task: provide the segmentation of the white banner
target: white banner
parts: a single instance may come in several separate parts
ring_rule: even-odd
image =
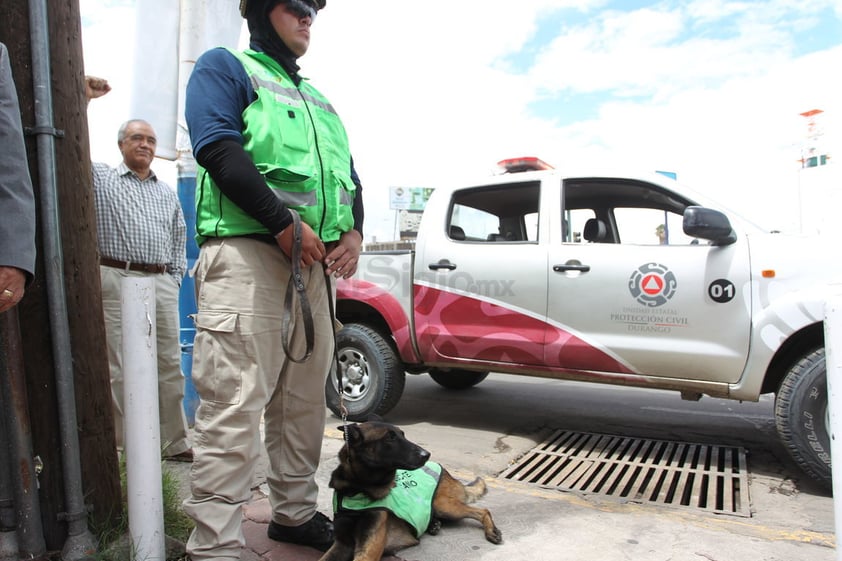
[[[243,24],[238,8],[239,3],[235,0],[136,0],[136,37],[133,86],[130,106],[132,118],[144,119],[153,125],[158,137],[157,156],[167,159],[176,159],[179,149],[189,148],[186,138],[183,113],[186,84],[196,60],[205,50],[218,46],[237,47]]]

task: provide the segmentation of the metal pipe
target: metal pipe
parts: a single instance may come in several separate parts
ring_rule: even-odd
[[[135,559],[150,561],[163,561],[166,557],[163,510],[157,370],[156,291],[154,278],[129,276],[121,279],[122,356],[124,382],[123,399],[125,418],[125,442],[129,527],[132,543],[132,552]]]
[[[0,423],[0,443],[8,453],[0,468],[0,500],[12,502],[10,510],[4,504],[0,512],[0,531],[4,534],[2,551],[0,559],[40,559],[46,555],[38,493],[37,474],[32,450],[31,431],[24,371],[24,361],[18,321],[17,309],[12,309],[0,315],[0,373],[6,373],[0,376],[0,409],[3,413]],[[17,531],[10,534],[5,531],[10,526]],[[15,557],[3,557],[11,552],[14,547]]]
[[[59,515],[68,525],[68,535],[62,550],[61,558],[66,561],[80,560],[96,550],[96,543],[87,527],[87,513],[84,503],[73,376],[66,296],[64,286],[63,259],[59,220],[54,137],[57,133],[54,127],[51,87],[50,56],[47,9],[46,0],[31,0],[29,6],[35,110],[35,128],[41,200],[43,247],[50,323],[53,345],[52,349],[56,379],[59,425],[62,446],[63,474],[66,512]]]
[[[0,387],[0,413],[4,413],[0,417],[0,451],[9,451],[4,460],[0,460],[0,561],[12,561],[18,558],[18,548],[16,535],[17,521],[15,510],[14,486],[11,480],[11,469],[13,462],[7,428],[6,413],[9,409],[5,404],[3,387]],[[4,354],[0,348],[0,384],[2,384],[3,373],[6,372]]]
[[[824,320],[824,329],[826,352],[826,376],[828,407],[828,425],[827,430],[830,436],[831,457],[842,458],[842,399],[842,353],[842,328],[842,295],[837,295],[825,301]],[[842,531],[842,462],[834,461],[831,466],[835,527],[837,537]],[[842,561],[842,549],[837,544],[836,553],[836,560]]]
[[[7,452],[3,460],[0,460],[0,561],[12,561],[18,558],[18,548],[16,535],[17,521],[15,510],[14,484],[11,479],[11,468],[15,462],[8,433],[15,423],[6,421],[14,416],[10,406],[6,404],[7,384],[5,380],[7,371],[5,345],[1,344],[7,337],[0,326],[0,414],[0,452]]]

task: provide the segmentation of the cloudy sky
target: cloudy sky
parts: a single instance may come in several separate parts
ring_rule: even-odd
[[[812,170],[800,170],[799,158],[807,139],[807,120],[799,114],[821,108],[821,147],[837,159],[833,169],[842,169],[842,85],[837,73],[842,64],[842,3],[837,0],[665,0],[660,2],[588,0],[465,0],[461,2],[389,0],[331,0],[315,21],[310,51],[300,61],[305,76],[332,100],[348,128],[352,151],[365,188],[366,238],[394,239],[395,211],[389,208],[389,187],[425,187],[481,178],[494,172],[498,159],[535,154],[557,167],[586,173],[605,168],[673,171],[679,180],[718,199],[768,228],[798,230],[799,185]],[[135,47],[135,2],[130,0],[81,0],[86,73],[107,77],[115,90],[89,108],[93,159],[117,163],[116,127],[129,116],[134,56],[145,52],[150,39],[145,30],[140,50]],[[174,165],[163,160],[154,167],[174,183]],[[842,174],[826,174],[836,182]]]

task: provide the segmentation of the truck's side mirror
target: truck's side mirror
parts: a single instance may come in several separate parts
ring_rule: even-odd
[[[718,246],[723,245],[729,245],[735,242],[737,238],[728,218],[724,213],[713,209],[697,206],[690,206],[685,209],[683,216],[683,230],[686,235],[711,241],[712,245]]]

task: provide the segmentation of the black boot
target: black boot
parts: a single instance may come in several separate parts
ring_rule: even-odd
[[[324,552],[333,544],[334,536],[333,524],[323,513],[317,512],[308,522],[298,526],[285,526],[272,521],[268,524],[267,534],[272,540],[309,546]]]

